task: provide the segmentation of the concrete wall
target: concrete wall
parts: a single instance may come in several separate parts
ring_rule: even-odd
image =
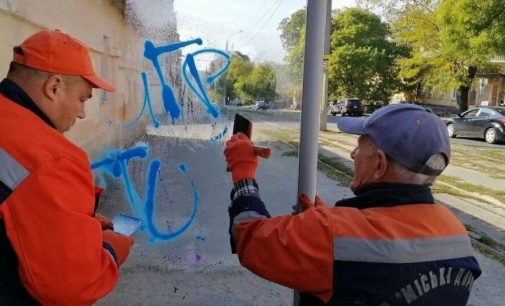
[[[28,36],[41,29],[59,29],[83,41],[90,47],[91,55],[95,70],[100,75],[116,85],[116,93],[106,94],[100,90],[94,90],[92,99],[86,103],[87,119],[79,120],[72,130],[65,135],[73,141],[85,149],[93,157],[101,150],[108,147],[122,147],[127,136],[119,124],[126,122],[135,117],[139,110],[143,101],[143,96],[140,72],[145,64],[142,55],[144,39],[126,20],[120,5],[114,4],[114,1],[98,0],[0,0],[0,40],[2,47],[0,51],[0,71],[5,75],[12,57],[12,48],[20,43]],[[127,131],[128,134],[142,133],[143,128],[137,128],[136,131]]]

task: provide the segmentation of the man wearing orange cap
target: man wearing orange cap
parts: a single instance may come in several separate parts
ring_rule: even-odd
[[[48,30],[36,33],[14,48],[14,54],[7,77],[0,84],[0,288],[0,305],[90,305],[110,292],[117,282],[119,274],[118,269],[125,260],[133,243],[132,238],[122,235],[111,230],[110,221],[94,216],[95,190],[87,154],[64,137],[62,133],[69,130],[78,118],[85,118],[84,104],[91,96],[92,88],[100,88],[107,91],[114,91],[114,86],[98,77],[94,72],[86,45],[74,38],[57,30]]]

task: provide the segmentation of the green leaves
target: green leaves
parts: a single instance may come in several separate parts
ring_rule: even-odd
[[[467,93],[473,84],[476,71],[497,71],[497,67],[490,65],[490,59],[495,55],[505,54],[505,0],[450,0],[430,1],[423,1],[396,1],[399,8],[393,26],[394,38],[411,49],[410,57],[397,61],[401,69],[400,76],[412,82],[416,82],[426,87],[436,87],[443,91],[456,87]],[[464,99],[460,103],[460,110],[466,110],[468,106],[467,94],[463,94]]]
[[[396,76],[395,60],[406,51],[390,41],[390,32],[387,24],[383,23],[378,16],[368,11],[356,7],[339,12],[334,18],[331,37],[331,52],[329,61],[330,65],[329,71],[330,95],[331,99],[338,99],[344,97],[357,97],[369,102],[387,103],[391,95],[399,86]]]

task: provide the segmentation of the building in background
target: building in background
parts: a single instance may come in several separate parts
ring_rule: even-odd
[[[491,60],[491,63],[496,64],[498,68],[498,72],[478,72],[475,77],[474,85],[469,92],[468,104],[470,109],[476,107],[483,105],[494,106],[498,106],[505,101],[505,57],[496,57]],[[438,113],[439,112],[443,115],[457,112],[457,104],[456,100],[457,94],[457,89],[453,89],[447,92],[441,91],[427,87],[422,89],[421,98],[421,103],[422,103],[431,107]]]

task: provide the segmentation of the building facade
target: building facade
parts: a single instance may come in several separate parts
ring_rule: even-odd
[[[500,72],[488,73],[476,73],[475,82],[470,90],[469,95],[468,104],[470,109],[479,106],[498,106],[505,101],[505,57],[496,57],[491,60],[491,63],[497,64]],[[457,100],[456,102],[457,89],[455,88],[445,92],[428,87],[423,89],[421,96],[421,103],[428,105],[433,108],[438,108],[440,113],[453,113],[457,112]]]
[[[122,126],[136,117],[142,107],[144,96],[141,72],[146,70],[148,74],[153,70],[143,57],[144,42],[150,35],[138,20],[135,11],[128,7],[126,1],[114,0],[0,0],[0,40],[3,46],[0,50],[0,70],[6,75],[12,56],[12,48],[37,31],[44,29],[59,29],[85,42],[89,46],[95,72],[116,85],[116,92],[108,94],[100,90],[94,90],[92,99],[86,103],[87,117],[77,122],[73,129],[66,134],[68,138],[86,150],[92,158],[107,148],[121,148],[128,144],[129,140],[144,132],[143,124],[149,121],[144,118],[136,129],[126,129]],[[170,73],[181,64],[178,54],[163,60],[163,69]],[[164,33],[163,37],[157,39],[169,41],[178,40],[174,13],[172,30]],[[178,96],[180,93],[180,80],[169,82]],[[168,8],[173,11],[173,0],[162,0],[169,3]],[[156,79],[152,77],[152,84],[156,85]]]

